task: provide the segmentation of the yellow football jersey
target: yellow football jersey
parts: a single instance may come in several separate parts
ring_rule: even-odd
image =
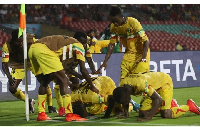
[[[148,38],[145,32],[140,23],[137,19],[131,17],[127,17],[126,20],[125,24],[121,25],[122,26],[115,27],[113,23],[111,24],[110,28],[111,36],[110,43],[114,43],[117,42],[118,36],[120,39],[120,44],[121,42],[126,49],[125,53],[126,52],[143,52],[143,42],[147,40]]]
[[[107,47],[110,42],[110,40],[97,40],[95,45],[93,46],[94,45],[90,46],[90,52],[93,53],[101,53],[101,49]]]
[[[7,43],[4,43],[2,49],[2,62],[8,62],[9,60],[9,49],[8,51]]]
[[[167,74],[162,72],[147,72],[149,73],[141,74],[134,74],[130,75],[124,79],[120,82],[120,86],[128,85],[132,87],[133,87],[134,91],[134,95],[142,95],[140,94],[151,96],[155,90],[159,90],[160,88],[165,89],[165,86],[168,85],[173,85],[171,77]]]
[[[63,48],[65,47],[63,47],[56,51],[57,54],[63,58],[65,54],[66,59],[68,59],[74,57],[76,59],[78,59],[85,62],[85,56],[88,57],[92,57],[92,53],[91,55],[88,44],[87,47],[87,51],[85,51],[85,50],[82,44],[80,43],[76,43],[72,44],[68,45],[67,44],[66,49]],[[63,50],[65,50],[66,50],[64,54]],[[86,53],[86,56],[85,54]]]

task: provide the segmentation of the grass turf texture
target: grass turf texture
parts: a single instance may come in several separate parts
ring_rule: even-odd
[[[102,117],[104,113],[103,113],[99,115],[88,117],[88,121],[82,122],[65,122],[64,117],[58,117],[58,115],[54,113],[55,114],[49,114],[47,111],[47,104],[45,104],[46,106],[46,111],[48,115],[48,116],[52,118],[52,120],[48,121],[44,121],[40,122],[36,121],[37,117],[37,101],[36,99],[35,109],[36,109],[35,113],[31,114],[30,115],[30,121],[26,121],[25,112],[25,103],[21,101],[0,102],[0,126],[200,126],[200,115],[195,115],[197,114],[187,112],[186,114],[178,118],[174,119],[162,119],[159,114],[155,116],[152,120],[145,122],[138,122],[137,119],[138,114],[137,113],[133,111],[130,113],[130,117],[127,119],[116,119],[116,117],[111,117],[107,119],[101,119],[97,117]],[[200,105],[200,87],[193,87],[189,88],[184,88],[174,89],[174,97],[178,102],[179,105],[185,105],[188,98],[189,99],[193,99],[199,107]],[[132,97],[136,102],[140,101],[141,97]],[[53,105],[57,107],[56,101],[57,100],[53,99]]]

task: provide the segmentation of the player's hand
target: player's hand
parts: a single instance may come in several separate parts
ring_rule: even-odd
[[[95,71],[91,73],[93,75],[97,75],[102,73],[100,72]]]
[[[101,74],[100,73],[101,70],[104,66],[104,70],[106,70],[107,64],[108,63],[103,63],[99,68],[97,71],[97,73]]]
[[[142,59],[138,61],[138,63],[141,62],[147,62],[147,59],[143,59],[142,57]]]
[[[13,78],[9,78],[9,83],[12,87],[14,85],[16,80]]]

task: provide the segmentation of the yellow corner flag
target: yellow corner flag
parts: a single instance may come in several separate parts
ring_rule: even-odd
[[[21,4],[20,15],[19,28],[18,38],[22,35],[24,30],[26,27],[26,19],[25,8],[25,4]]]

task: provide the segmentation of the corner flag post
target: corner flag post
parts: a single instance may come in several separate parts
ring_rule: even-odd
[[[21,4],[20,15],[19,28],[19,32],[18,37],[20,37],[23,33],[23,40],[24,56],[24,68],[25,72],[24,70],[25,74],[25,101],[26,117],[27,121],[31,120],[29,118],[29,102],[28,91],[28,87],[27,72],[27,44],[26,29],[26,19],[25,8],[25,4]]]

